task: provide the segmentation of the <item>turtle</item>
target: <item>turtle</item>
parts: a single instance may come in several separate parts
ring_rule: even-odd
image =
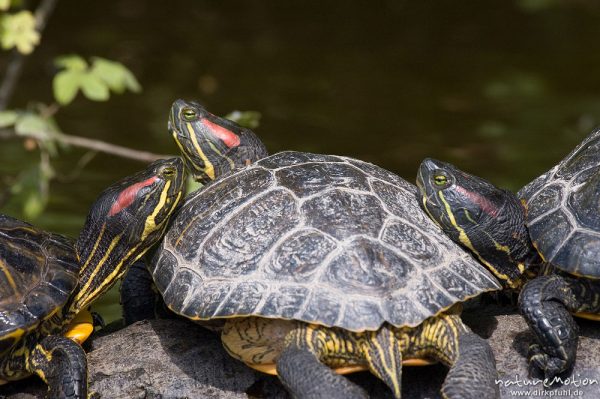
[[[596,129],[554,167],[523,187],[516,195],[507,190],[502,189],[479,177],[468,174],[447,163],[431,159],[423,160],[419,170],[416,184],[420,187],[423,207],[452,239],[470,249],[503,283],[506,288],[519,291],[518,308],[535,336],[536,342],[530,346],[528,355],[531,374],[540,374],[549,379],[570,371],[575,361],[578,338],[578,327],[572,315],[600,321],[600,182],[600,129]]]
[[[501,288],[496,279],[467,253],[451,241],[418,207],[415,186],[390,172],[369,163],[347,157],[287,151],[268,156],[265,146],[251,130],[209,113],[198,103],[177,99],[172,107],[168,126],[184,157],[190,173],[205,186],[186,197],[147,269],[170,311],[200,323],[222,319],[221,341],[229,354],[258,371],[276,375],[295,398],[363,398],[364,391],[340,375],[366,369],[384,382],[397,399],[401,396],[401,365],[440,362],[451,367],[441,391],[446,398],[498,397],[494,355],[486,341],[472,332],[460,319],[460,304],[471,297]]]
[[[113,285],[125,272],[128,266],[142,256],[163,234],[170,216],[183,195],[184,163],[180,158],[152,162],[145,170],[115,183],[103,191],[91,207],[84,226],[76,242],[69,238],[42,230],[28,223],[6,215],[0,215],[0,383],[18,380],[35,373],[48,384],[48,398],[87,398],[87,364],[85,354],[80,345],[92,331],[91,317],[87,311],[88,306]]]

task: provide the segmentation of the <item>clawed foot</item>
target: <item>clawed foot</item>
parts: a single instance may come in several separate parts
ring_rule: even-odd
[[[550,381],[556,376],[566,371],[569,367],[566,360],[551,356],[544,352],[540,345],[534,344],[529,347],[528,360],[529,358],[530,376],[538,375],[542,375]]]
[[[103,318],[99,313],[92,311],[91,313],[94,327],[99,327],[102,329],[106,327],[106,326],[105,322]]]

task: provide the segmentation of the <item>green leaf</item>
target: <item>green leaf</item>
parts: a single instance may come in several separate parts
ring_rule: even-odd
[[[36,22],[35,18],[31,12],[27,11],[23,11],[13,14],[4,14],[0,20],[0,30],[2,33],[0,40],[3,49],[9,49],[16,47],[19,52],[23,54],[27,54],[31,53],[40,40],[40,35],[35,28]]]
[[[28,167],[20,173],[17,181],[12,185],[10,189],[12,196],[10,203],[16,203],[20,207],[25,218],[30,219],[35,219],[43,212],[48,200],[46,193],[41,187],[48,185],[48,178],[42,174],[39,163]]]
[[[126,69],[124,72],[124,76],[123,77],[126,88],[135,93],[138,93],[142,91],[142,88],[140,84],[133,74],[130,70]]]
[[[128,89],[134,92],[138,92],[142,89],[135,77],[125,66],[120,63],[97,57],[93,57],[91,73],[99,77],[113,91],[120,94]]]
[[[66,55],[60,56],[55,58],[54,62],[57,67],[62,68],[69,70],[76,71],[85,71],[88,67],[87,62],[81,57],[77,55]]]
[[[194,192],[199,189],[203,187],[203,184],[194,180],[193,176],[191,174],[187,176],[186,185],[186,192],[189,193]]]
[[[58,73],[53,80],[53,90],[54,96],[57,102],[62,105],[66,105],[72,102],[76,95],[81,83],[84,74],[79,71],[67,69]]]
[[[31,113],[26,113],[19,118],[15,124],[15,130],[18,135],[29,136],[35,138],[39,140],[49,140],[49,132],[48,125],[45,119],[35,114]]]
[[[112,90],[118,93],[122,93],[125,89],[122,77],[124,67],[119,63],[96,57],[93,60],[91,69],[91,73],[95,75],[100,79]]]
[[[39,217],[43,211],[45,207],[45,202],[38,190],[34,190],[29,193],[24,202],[23,207],[23,212],[26,218],[31,220]]]
[[[109,89],[105,82],[102,81],[98,76],[91,74],[86,74],[82,76],[81,83],[81,88],[84,95],[89,99],[95,101],[104,101],[108,100],[109,96]]]
[[[18,117],[18,113],[15,111],[1,111],[0,114],[0,128],[8,127],[14,125]]]
[[[235,110],[225,116],[225,118],[235,122],[240,125],[247,128],[254,129],[258,127],[260,123],[261,116],[262,116],[260,112],[254,111],[239,111]]]
[[[0,10],[8,10],[10,6],[11,2],[11,0],[0,0]]]

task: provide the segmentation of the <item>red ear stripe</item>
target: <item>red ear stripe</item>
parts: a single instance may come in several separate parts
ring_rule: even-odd
[[[153,176],[153,177],[141,182],[136,183],[124,189],[119,195],[109,211],[108,216],[112,216],[118,213],[129,206],[134,200],[139,190],[154,183],[158,178],[157,176]]]
[[[229,130],[212,122],[207,119],[202,119],[201,122],[217,137],[224,142],[226,146],[230,148],[238,146],[240,143],[240,138],[235,134]]]
[[[468,190],[463,187],[457,185],[456,189],[464,195],[470,200],[476,204],[487,214],[494,218],[498,215],[498,209],[496,206],[483,196],[482,196],[477,193]]]

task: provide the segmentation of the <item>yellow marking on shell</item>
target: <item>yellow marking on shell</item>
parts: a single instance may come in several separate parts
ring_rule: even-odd
[[[1,260],[0,261],[0,268],[3,272],[6,277],[8,282],[12,289],[15,294],[18,292],[16,284],[8,268],[5,263]]]
[[[521,274],[524,274],[526,270],[526,265],[525,267],[524,263],[518,263],[517,266],[518,269]]]
[[[9,333],[2,336],[2,341],[6,339],[7,338],[14,338],[16,342],[18,340],[19,340],[22,335],[24,334],[25,330],[21,328],[19,328]]]
[[[537,242],[533,242],[532,240],[532,244],[533,246],[536,250],[540,256],[540,257],[544,263],[548,263],[546,259],[543,254],[539,250]]]
[[[191,123],[186,123],[186,127],[189,133],[190,138],[197,152],[197,154],[202,160],[205,164],[203,171],[211,180],[215,180],[215,174],[214,167],[208,158],[207,158],[199,144],[193,128]]]
[[[574,314],[577,317],[589,320],[598,321],[600,321],[600,314],[584,312],[578,312]]]
[[[90,312],[85,309],[77,314],[75,318],[71,321],[64,335],[66,337],[71,339],[81,345],[92,333],[94,329],[92,316]]]
[[[340,375],[345,375],[357,372],[368,371],[368,367],[365,365],[353,365],[351,366],[344,366],[340,367],[332,368],[333,371]],[[275,363],[264,364],[260,364],[244,363],[249,367],[260,372],[271,375],[276,376],[277,374],[276,367]],[[402,361],[402,366],[411,367],[420,367],[433,365],[437,363],[436,361],[424,359],[407,359]]]
[[[276,367],[275,363],[264,364],[260,364],[244,363],[249,367],[254,369],[260,372],[271,375],[277,375]],[[342,375],[349,374],[362,371],[366,371],[369,369],[364,365],[354,365],[352,366],[347,366],[332,368],[332,370],[338,374]]]
[[[508,285],[512,288],[518,288],[519,283],[510,279],[506,274],[502,273],[498,270],[490,263],[482,257],[479,253],[474,247],[471,242],[464,230],[457,224],[454,216],[450,206],[443,195],[442,191],[438,191],[440,199],[443,203],[451,223],[459,233],[459,238],[460,242],[472,251],[483,264],[487,266],[490,271],[497,277],[502,280],[506,281]]]

